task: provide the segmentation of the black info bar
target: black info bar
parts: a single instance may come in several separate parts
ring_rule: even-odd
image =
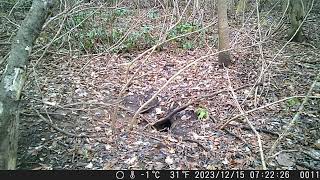
[[[208,179],[295,179],[320,179],[320,170],[265,170],[267,171],[259,170],[62,170],[40,171],[36,171],[17,170],[13,171],[0,171],[0,179],[15,178],[29,178],[45,180],[44,178],[48,178],[48,177],[56,179],[59,178],[84,178],[88,180],[94,179],[113,180],[143,180],[141,179],[152,180],[185,180]]]

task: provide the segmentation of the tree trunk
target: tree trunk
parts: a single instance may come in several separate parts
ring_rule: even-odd
[[[26,78],[26,72],[28,61],[28,57],[32,49],[33,43],[38,36],[46,19],[49,8],[53,6],[52,1],[48,0],[47,1],[39,0],[33,0],[32,6],[29,11],[28,15],[22,23],[12,44],[9,58],[7,60],[8,63],[3,73],[0,85],[0,169],[15,169],[16,165],[18,136],[19,112],[18,110],[21,92]]]
[[[225,0],[219,0],[217,1],[218,17],[218,24],[219,44],[219,51],[228,49],[230,48],[229,43],[229,31],[227,15],[227,4]],[[229,51],[225,51],[218,54],[218,56],[219,64],[222,66],[229,66],[231,62],[231,59]]]
[[[302,26],[299,30],[298,29],[303,20],[305,15],[305,7],[306,3],[303,2],[306,0],[289,0],[288,13],[291,25],[291,28],[289,32],[289,40],[294,34],[294,38],[292,40],[297,42],[301,42],[304,40]],[[298,31],[296,34],[294,33],[298,30]]]

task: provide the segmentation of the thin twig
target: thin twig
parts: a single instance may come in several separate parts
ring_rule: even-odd
[[[271,158],[273,158],[277,156],[282,153],[286,153],[295,152],[299,152],[299,150],[291,149],[293,150],[282,150],[278,152],[273,155],[266,158],[267,160]]]
[[[224,90],[217,91],[213,93],[197,97],[192,101],[182,106],[177,108],[170,113],[164,117],[160,119],[156,122],[151,125],[154,126],[158,126],[160,124],[164,123],[170,119],[176,114],[182,111],[188,107],[189,106],[201,100],[202,99],[211,97],[222,93],[230,91],[227,89],[222,89]],[[245,85],[240,87],[236,89],[233,90],[236,91],[242,89],[246,87],[250,86],[252,85]]]
[[[266,129],[258,128],[255,129],[259,132],[260,132],[268,134],[279,137],[279,134]],[[252,130],[249,126],[239,125],[229,124],[235,127],[237,127],[241,129],[248,130]]]
[[[259,0],[256,0],[256,8],[257,18],[258,24],[257,22],[258,29],[259,39],[259,46],[258,44],[260,54],[261,62],[262,60],[261,73],[265,72],[264,71],[264,67],[265,69],[266,63],[264,57],[263,48],[261,43],[260,42],[264,41],[263,40],[262,38],[261,27],[260,19],[259,6]],[[255,90],[254,103],[256,108],[257,105],[259,100],[257,99],[258,95],[257,96],[258,91],[258,87],[257,86]]]
[[[51,127],[57,131],[71,137],[82,138],[87,138],[98,137],[95,135],[89,136],[91,135],[77,134],[71,133],[61,129],[60,128],[56,126],[43,116],[41,114],[38,110],[35,109],[35,112],[36,110],[38,116],[46,123]]]
[[[10,52],[9,52],[1,59],[0,64],[1,65],[6,62],[6,61],[10,54]]]
[[[262,143],[260,135],[255,128],[251,122],[246,115],[245,118],[247,123],[255,134],[256,135],[259,147],[260,156],[263,170],[265,170],[267,169],[265,161],[264,156],[263,150]],[[239,111],[242,113],[240,114],[244,114],[244,112],[237,99],[237,97],[232,87],[231,81],[228,73],[228,69],[226,68],[225,68],[229,86],[231,92],[237,106]]]
[[[73,27],[69,30],[63,34],[53,40],[51,43],[55,42],[67,35],[68,35],[80,26],[91,17],[95,14],[102,8],[103,8],[105,4],[108,4],[106,3],[103,4],[97,8],[94,12],[91,13],[81,21],[77,25]],[[51,45],[52,44],[48,44],[46,45],[34,52],[33,51],[32,55],[38,54],[37,53],[42,50],[47,48],[47,47]]]
[[[224,131],[225,131],[229,134],[235,137],[241,141],[245,144],[247,144],[247,142],[240,136],[236,134],[231,131],[227,130],[229,129],[224,129]]]
[[[313,90],[316,85],[316,84],[320,79],[320,71],[319,71],[315,79],[306,95],[297,112],[293,118],[290,122],[289,124],[279,137],[274,143],[271,148],[269,152],[269,155],[273,154],[274,151],[281,140],[286,136],[288,132],[295,123],[300,117],[300,115],[302,112],[306,103],[308,102],[309,98],[310,97]]]
[[[142,105],[140,107],[135,114],[131,121],[128,128],[132,130],[134,125],[136,125],[137,121],[136,120],[138,119],[136,119],[138,115],[150,102],[156,98],[158,94],[164,90],[164,88],[168,86],[176,77],[187,69],[191,66],[207,58],[218,54],[219,53],[232,50],[234,48],[231,48],[223,50],[217,52],[208,54],[201,57],[191,62],[181,69],[176,73],[169,79],[167,81],[150,99]],[[248,46],[244,47],[240,47],[244,49],[256,46],[256,44]]]
[[[230,122],[234,121],[240,117],[241,117],[248,114],[256,111],[279,103],[285,101],[295,98],[304,98],[307,96],[290,96],[292,97],[287,97],[283,99],[275,101],[276,102],[269,103],[265,105],[261,106],[257,108],[252,109],[248,111],[244,112],[244,114],[239,114],[230,119],[222,125],[221,126],[219,129],[221,130],[225,128],[225,126],[227,126]],[[309,98],[313,98],[317,99],[320,98],[320,96],[309,96]]]
[[[191,142],[191,143],[195,143],[200,147],[206,151],[208,152],[211,150],[209,149],[203,145],[198,141],[196,140],[183,138],[182,141]]]
[[[255,84],[257,84],[261,83],[263,77],[265,73],[270,67],[273,63],[287,46],[292,40],[299,31],[302,26],[306,20],[312,9],[314,2],[314,0],[312,0],[312,2],[309,10],[306,14],[303,20],[295,32],[291,37],[281,48],[274,56],[267,66],[261,71],[259,76],[257,80],[256,79]],[[254,87],[252,87],[247,95],[244,99],[241,104],[244,104],[254,89]],[[230,119],[229,121],[231,122],[232,120]],[[229,122],[225,124],[225,125],[229,123]],[[262,43],[261,41],[260,43]]]

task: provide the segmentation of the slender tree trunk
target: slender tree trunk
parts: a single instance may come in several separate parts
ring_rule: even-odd
[[[26,78],[26,71],[28,63],[28,57],[32,49],[33,43],[38,36],[46,19],[49,8],[53,6],[52,1],[48,0],[47,1],[41,0],[33,0],[32,6],[29,11],[28,15],[22,23],[12,44],[10,55],[7,61],[8,63],[3,73],[0,85],[0,169],[15,169],[16,164],[18,135],[19,113],[18,111],[21,92]]]
[[[217,0],[218,18],[218,24],[219,44],[219,51],[228,49],[230,48],[229,41],[229,29],[227,15],[227,2],[224,0]],[[220,53],[219,53],[218,57],[219,63],[221,66],[229,66],[231,62],[231,59],[229,51],[225,51]]]
[[[292,41],[301,42],[304,40],[302,27],[300,28],[296,34],[294,33],[296,32],[303,20],[305,15],[305,7],[307,3],[304,3],[307,1],[303,0],[288,0],[290,1],[285,1],[285,5],[287,3],[289,3],[288,9],[288,13],[291,25],[291,28],[289,32],[289,39],[295,34],[295,35]]]

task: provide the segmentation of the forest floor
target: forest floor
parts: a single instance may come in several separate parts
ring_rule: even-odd
[[[157,52],[152,55],[134,80],[125,94],[116,124],[117,134],[111,132],[110,117],[114,109],[115,99],[124,83],[126,68],[123,64],[128,62],[127,57],[132,55],[122,55],[102,56],[92,59],[90,64],[84,71],[80,71],[87,62],[88,58],[79,59],[65,58],[51,60],[41,65],[37,71],[36,78],[29,82],[26,88],[22,109],[19,163],[19,169],[261,169],[261,164],[256,136],[244,122],[231,123],[224,131],[218,129],[227,119],[239,114],[235,102],[230,93],[226,92],[201,100],[198,105],[191,106],[176,115],[175,120],[180,123],[166,132],[160,132],[146,125],[162,117],[177,107],[185,104],[192,98],[210,94],[228,88],[228,77],[231,81],[233,88],[254,84],[259,74],[260,65],[257,61],[259,53],[248,50],[241,51],[241,55],[229,69],[229,77],[224,69],[219,69],[216,57],[204,60],[183,73],[158,96],[154,107],[141,115],[139,126],[130,133],[126,128],[135,111],[147,100],[176,72],[189,62],[205,54],[210,49],[199,49],[192,51],[178,50]],[[260,85],[256,95],[249,92],[252,86],[236,91],[237,97],[244,110],[249,110],[287,97],[306,94],[319,70],[319,56],[313,48],[291,42],[284,52],[271,64],[266,77],[265,84]],[[268,167],[272,169],[303,169],[307,168],[320,169],[319,151],[312,146],[320,137],[320,99],[310,99],[300,118],[277,148],[278,155],[268,159]],[[271,146],[291,120],[303,99],[296,98],[291,101],[279,103],[248,114],[248,118],[256,128],[268,130],[260,133],[265,154],[269,151]],[[54,125],[77,135],[85,134],[98,136],[80,138],[69,136],[55,130],[41,119],[35,117],[37,108],[46,118],[50,117]],[[196,106],[208,108],[210,119],[198,120],[195,114]],[[270,54],[275,54],[280,45],[286,41],[279,41],[270,46]],[[318,84],[312,95],[319,95],[320,89]],[[264,56],[270,61],[274,55]],[[42,95],[38,93],[41,88]]]
[[[278,35],[263,43],[264,61],[267,66],[262,82],[254,86],[261,73],[262,62],[258,47],[242,48],[251,44],[250,36],[255,37],[253,29],[245,29],[232,52],[233,64],[227,69],[219,68],[216,55],[206,58],[192,66],[175,78],[157,97],[151,104],[146,112],[139,115],[139,124],[131,131],[126,130],[135,111],[165,84],[168,79],[189,63],[209,53],[218,51],[215,47],[190,50],[168,48],[152,53],[124,93],[117,116],[116,133],[111,130],[111,117],[117,103],[117,97],[126,80],[127,64],[144,51],[83,57],[52,57],[45,60],[32,72],[25,87],[21,104],[21,116],[18,161],[18,169],[163,169],[262,169],[258,143],[256,135],[250,128],[242,116],[231,122],[221,131],[220,126],[240,113],[237,107],[238,102],[244,111],[263,107],[245,115],[258,131],[261,137],[266,162],[269,169],[320,169],[320,151],[315,142],[320,139],[320,98],[310,98],[303,110],[301,116],[278,145],[273,153],[269,153],[271,146],[288,126],[301,105],[303,98],[298,97],[266,106],[270,103],[294,96],[306,96],[320,69],[320,58],[319,49],[312,45],[318,43],[320,27],[319,21],[314,21],[307,34],[314,42],[300,43],[290,42],[279,55],[275,56],[287,41],[285,37]],[[207,96],[174,116],[170,130],[162,131],[155,130],[150,125],[179,107],[200,96]],[[195,112],[200,107],[207,109],[210,117],[199,120]],[[312,92],[312,96],[320,96],[320,82],[318,82]],[[131,76],[138,68],[140,63],[136,63],[127,75]],[[230,86],[234,89],[237,101],[228,90]],[[238,28],[232,25],[231,32]]]

